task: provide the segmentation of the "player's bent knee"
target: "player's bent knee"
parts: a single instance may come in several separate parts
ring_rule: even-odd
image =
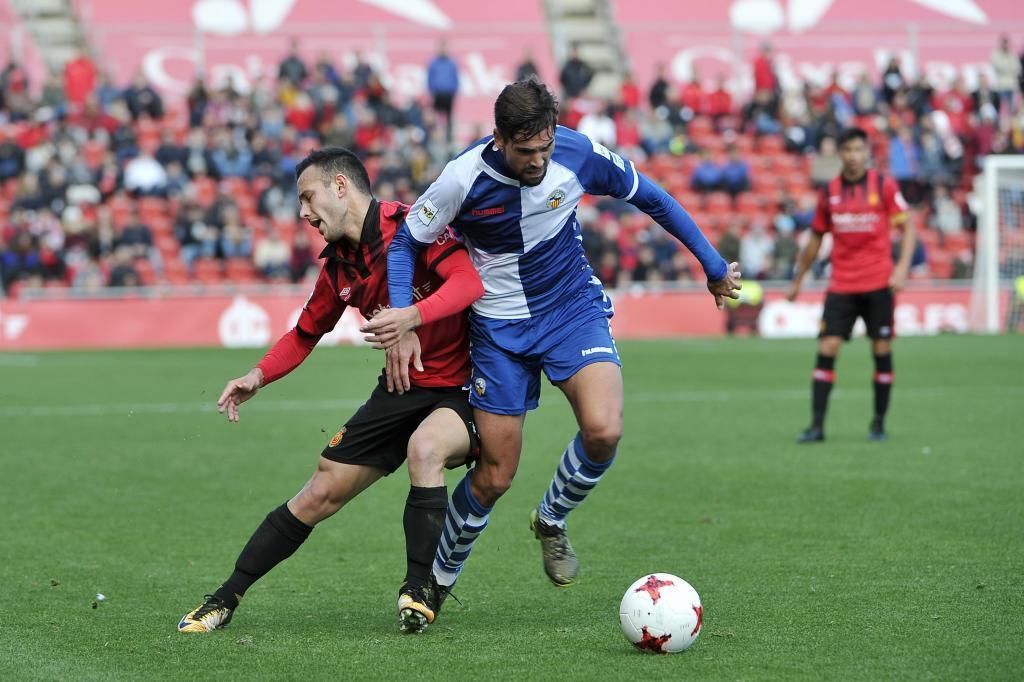
[[[587,455],[598,460],[603,460],[612,456],[622,436],[623,429],[621,420],[609,420],[608,422],[594,425],[585,425],[581,432],[584,444],[587,449]]]
[[[447,448],[443,444],[432,438],[427,437],[419,438],[414,437],[410,442],[408,448],[408,456],[409,466],[419,468],[423,467],[432,468],[442,468],[448,458]]]
[[[472,486],[475,495],[481,503],[490,506],[510,489],[512,485],[512,476],[504,473],[499,470],[488,471],[479,467],[473,477]]]

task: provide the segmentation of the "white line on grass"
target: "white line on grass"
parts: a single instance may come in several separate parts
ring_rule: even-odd
[[[128,417],[138,414],[190,414],[213,413],[217,410],[212,402],[182,402],[178,403],[156,403],[16,406],[0,407],[0,418],[57,417],[120,415]],[[739,389],[728,391],[679,391],[626,393],[625,404],[640,403],[729,402],[778,400],[787,401],[809,400],[809,391],[805,389]],[[241,412],[301,412],[350,410],[361,406],[364,401],[352,399],[316,400],[305,399],[287,400],[257,400],[241,405]],[[941,388],[898,388],[898,394],[916,398],[955,397],[974,392],[983,392],[987,394],[1024,395],[1024,386],[1003,385]],[[870,388],[842,388],[835,391],[832,399],[863,399],[871,394]]]

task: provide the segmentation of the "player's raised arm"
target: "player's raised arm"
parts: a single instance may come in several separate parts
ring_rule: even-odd
[[[714,246],[710,243],[687,211],[663,189],[641,173],[635,171],[637,176],[637,188],[629,202],[643,211],[688,248],[699,261],[707,277],[709,291],[714,295],[718,308],[724,308],[724,298],[739,298],[738,291],[741,287],[741,274],[736,263],[727,264]]]
[[[740,285],[740,275],[737,264],[728,264],[706,238],[687,211],[673,198],[659,186],[637,170],[634,164],[600,144],[581,137],[588,141],[592,150],[587,150],[580,168],[580,179],[588,193],[612,196],[626,201],[643,211],[688,248],[700,262],[708,279],[708,287],[720,308],[724,306],[724,297],[737,298]]]

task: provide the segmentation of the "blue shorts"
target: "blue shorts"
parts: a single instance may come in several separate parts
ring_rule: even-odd
[[[542,369],[550,382],[559,383],[569,379],[585,366],[598,362],[611,362],[621,367],[621,361],[610,328],[610,319],[615,312],[601,285],[591,284],[567,303],[534,317],[510,320],[483,317],[475,314],[470,317],[470,352],[472,363],[470,405],[493,414],[520,415],[539,406],[540,374]]]

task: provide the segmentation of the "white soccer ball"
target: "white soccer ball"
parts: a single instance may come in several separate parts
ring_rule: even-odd
[[[653,573],[638,579],[627,589],[620,603],[620,622],[624,635],[636,648],[646,652],[659,653],[674,653],[686,650],[697,638],[702,628],[703,610],[699,595],[690,584],[675,575],[664,573]]]

